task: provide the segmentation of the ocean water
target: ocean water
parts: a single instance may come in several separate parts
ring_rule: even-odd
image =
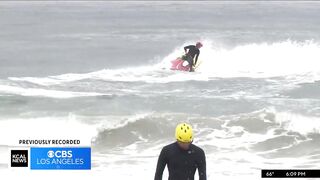
[[[258,1],[196,1],[96,2],[26,1],[12,2],[0,2],[0,174],[7,179],[14,177],[41,179],[45,178],[114,179],[153,179],[158,156],[162,147],[174,141],[174,129],[179,122],[189,122],[194,126],[195,136],[194,144],[203,148],[207,157],[207,179],[261,179],[260,169],[320,169],[320,2]],[[75,138],[92,145],[92,171],[85,171],[19,171],[8,168],[7,150],[22,138]],[[170,70],[170,61],[183,54],[183,47],[201,40],[205,46],[201,49],[199,69],[193,73]],[[165,170],[164,179],[169,175]]]

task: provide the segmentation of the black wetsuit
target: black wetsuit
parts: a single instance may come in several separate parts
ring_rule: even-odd
[[[198,57],[200,53],[200,51],[197,47],[193,45],[191,45],[184,47],[185,52],[186,51],[188,50],[188,51],[186,59],[188,62],[190,66],[190,70],[191,72],[194,63],[193,62],[194,57],[196,57],[195,60],[195,64],[197,64]]]
[[[206,164],[205,155],[204,151],[200,148],[192,144],[190,145],[189,150],[184,150],[180,148],[176,141],[175,142],[164,147],[161,152],[159,157],[156,171],[154,180],[162,180],[163,171],[166,165],[168,166],[169,176],[168,180],[194,180],[194,175],[197,167],[199,174],[199,180],[206,180]]]

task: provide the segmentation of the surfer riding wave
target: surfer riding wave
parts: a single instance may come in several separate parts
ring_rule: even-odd
[[[178,70],[194,72],[195,68],[196,63],[197,65],[199,54],[200,56],[200,48],[204,45],[200,42],[197,42],[196,45],[189,45],[184,47],[185,55],[183,55],[180,59],[180,57],[173,61],[172,60],[172,65],[171,69],[174,70]],[[188,62],[188,66],[184,66],[182,62],[186,61]]]

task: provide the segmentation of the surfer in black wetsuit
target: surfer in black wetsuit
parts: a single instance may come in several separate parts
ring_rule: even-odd
[[[168,180],[194,180],[194,175],[197,168],[198,170],[199,180],[206,180],[206,165],[205,154],[203,150],[195,145],[191,144],[193,140],[193,135],[192,128],[189,124],[183,123],[176,126],[176,137],[177,141],[164,147],[161,152],[158,161],[154,180],[162,180],[162,177],[165,166],[167,165],[169,173],[169,177]]]
[[[184,48],[186,54],[184,60],[188,61],[190,68],[190,72],[194,71],[194,64],[196,64],[197,64],[198,59],[200,52],[201,51],[199,49],[203,46],[201,42],[197,42],[196,45],[192,45],[186,46]],[[194,57],[195,59],[195,63],[194,62]]]

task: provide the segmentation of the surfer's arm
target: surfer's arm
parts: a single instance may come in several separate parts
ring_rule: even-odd
[[[205,154],[203,150],[201,150],[198,163],[197,166],[198,164],[198,168],[199,180],[205,180],[207,179],[206,174],[206,161]]]
[[[161,152],[159,156],[157,166],[154,180],[162,180],[162,177],[164,169],[167,163],[166,158],[165,150],[164,147],[161,151]]]
[[[198,52],[195,57],[195,61],[194,65],[198,64],[197,63],[200,52]]]
[[[187,50],[191,48],[191,45],[187,46],[186,47],[185,45],[184,50],[187,55]]]

